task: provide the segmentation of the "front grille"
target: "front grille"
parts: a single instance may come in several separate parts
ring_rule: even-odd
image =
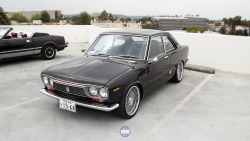
[[[86,95],[84,91],[84,88],[73,87],[71,86],[61,84],[53,82],[55,83],[53,84],[55,89],[63,92],[67,92],[67,93],[75,95],[82,96],[86,97]],[[67,89],[68,86],[68,91]]]
[[[94,105],[98,106],[110,106],[114,103],[103,102],[105,103],[93,102],[91,99],[91,98],[84,97],[70,94],[56,90],[57,91],[54,91],[56,96],[58,96],[58,97],[67,99],[82,103],[96,104]]]

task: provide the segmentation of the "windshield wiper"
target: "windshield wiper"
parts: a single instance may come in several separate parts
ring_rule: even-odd
[[[111,55],[100,53],[98,54],[94,54],[91,56],[106,56],[107,57]]]
[[[130,58],[141,59],[139,58],[134,56],[126,55],[119,55],[119,57]]]

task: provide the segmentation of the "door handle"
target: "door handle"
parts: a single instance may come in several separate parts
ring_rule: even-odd
[[[165,56],[165,59],[168,59],[168,56]]]

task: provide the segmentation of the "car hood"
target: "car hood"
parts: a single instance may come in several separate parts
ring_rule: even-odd
[[[104,58],[106,57],[83,56],[85,57],[79,58],[79,59],[67,62],[51,67],[43,71],[42,73],[56,78],[68,81],[85,84],[99,85],[103,86],[108,82],[113,79],[132,70],[135,67],[136,63],[131,63],[123,60]]]

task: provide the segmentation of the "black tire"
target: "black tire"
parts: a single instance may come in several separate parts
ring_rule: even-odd
[[[129,119],[135,116],[139,108],[141,97],[141,92],[138,86],[139,85],[132,85],[126,92],[120,101],[119,106],[116,111],[119,116],[126,119]],[[131,111],[127,111],[130,109],[125,107],[127,106],[126,105],[129,104],[128,106],[134,106],[136,107],[132,107],[136,109],[131,109]],[[134,98],[136,97],[137,99],[136,98],[135,102],[133,98],[131,101],[130,97],[132,93],[133,92],[135,97]],[[138,93],[136,95],[134,92]],[[132,102],[134,103],[129,103]],[[135,96],[137,95],[137,97]],[[138,103],[135,103],[136,102]],[[131,104],[133,105],[130,105]]]
[[[182,61],[178,62],[174,76],[169,80],[172,82],[177,83],[181,82],[182,78],[183,78],[184,70],[184,65]]]
[[[47,45],[42,49],[41,54],[42,58],[46,60],[50,60],[54,58],[56,55],[56,50],[54,46],[50,45]]]

